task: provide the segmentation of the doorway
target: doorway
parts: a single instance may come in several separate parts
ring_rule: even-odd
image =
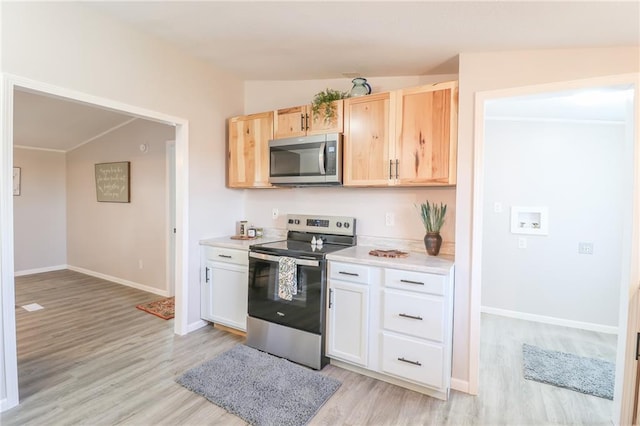
[[[608,356],[616,363],[616,396],[610,412],[615,422],[620,415],[627,328],[628,291],[630,281],[633,219],[634,153],[634,106],[636,89],[633,78],[611,78],[598,81],[559,84],[483,93],[477,97],[476,156],[474,199],[474,221],[472,321],[478,324],[477,342],[472,338],[470,368],[474,376],[473,358],[480,361],[476,372],[482,372],[481,347],[486,315],[496,314],[539,325],[542,335],[558,325],[563,329],[608,335],[618,333],[619,338],[608,344],[616,353]],[[567,298],[568,288],[583,281],[588,286],[574,288],[582,297]],[[492,157],[503,155],[507,169],[498,167]],[[602,141],[617,140],[615,149],[602,149]],[[580,172],[591,161],[608,165]],[[564,165],[552,184],[545,179],[559,169],[558,164]],[[508,150],[519,143],[523,145],[518,155]],[[510,187],[511,192],[495,192],[495,187]],[[600,209],[608,208],[609,216],[599,216]],[[599,235],[599,228],[607,229],[607,236]],[[581,104],[571,108],[566,105],[568,101]],[[568,144],[558,141],[563,133]],[[527,276],[517,275],[518,271],[528,271]],[[563,153],[552,151],[559,147],[565,149]],[[600,155],[595,149],[600,138]],[[502,258],[502,267],[498,269],[497,260]],[[499,143],[503,150],[494,150]],[[601,224],[592,226],[593,219]],[[528,285],[518,286],[523,280]],[[595,183],[591,179],[603,178]],[[493,181],[501,180],[498,186]]]
[[[131,115],[131,116],[166,124],[175,127],[176,162],[176,228],[175,285],[176,307],[174,333],[182,335],[188,333],[187,320],[188,292],[188,240],[186,231],[188,230],[188,122],[181,118],[150,110],[35,81],[7,75],[1,75],[1,92],[0,113],[3,124],[1,157],[3,174],[1,181],[6,183],[11,181],[10,171],[13,167],[13,94],[16,89],[40,93]],[[2,325],[3,330],[0,359],[6,383],[6,392],[0,402],[0,412],[18,404],[17,360],[16,355],[16,330],[14,310],[15,301],[13,267],[13,196],[10,185],[5,184],[0,187],[0,221],[2,225],[0,271],[1,275],[0,300],[3,312]]]

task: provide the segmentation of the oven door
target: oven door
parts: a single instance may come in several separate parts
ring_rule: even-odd
[[[289,301],[278,297],[279,265],[280,256],[258,253],[251,251],[249,255],[249,281],[248,314],[252,317],[321,335],[322,327],[322,306],[324,306],[325,260],[296,259],[297,277],[297,294]]]

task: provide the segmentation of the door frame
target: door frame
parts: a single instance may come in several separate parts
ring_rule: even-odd
[[[0,237],[0,304],[2,308],[0,359],[6,385],[5,398],[0,399],[0,413],[19,404],[17,365],[14,272],[12,171],[13,167],[13,93],[16,88],[64,98],[90,104],[107,109],[126,113],[136,117],[158,122],[175,127],[176,159],[176,221],[177,225],[175,267],[175,315],[174,332],[180,336],[188,333],[187,315],[188,311],[189,220],[189,178],[188,171],[189,135],[189,123],[186,119],[101,97],[6,73],[0,73],[0,121],[1,125],[0,162],[0,226],[2,230]]]
[[[176,254],[176,234],[174,230],[177,229],[176,214],[176,145],[175,140],[166,141],[166,199],[166,217],[167,221],[165,231],[168,232],[166,260],[166,284],[168,296],[175,296],[176,271],[176,264],[175,260]]]
[[[478,395],[480,366],[480,339],[482,267],[483,217],[482,208],[484,201],[484,143],[485,101],[510,97],[571,90],[620,85],[629,85],[634,87],[634,105],[631,119],[634,124],[632,137],[634,162],[632,181],[629,188],[632,192],[632,208],[623,225],[623,242],[622,277],[620,289],[619,333],[616,366],[616,381],[613,418],[614,424],[619,424],[621,419],[631,420],[630,413],[633,407],[633,393],[628,392],[633,386],[631,373],[629,358],[635,350],[635,340],[630,342],[628,330],[635,324],[635,319],[630,317],[630,298],[640,282],[640,275],[638,265],[640,253],[640,140],[638,128],[640,124],[640,73],[625,74],[576,80],[479,92],[475,93],[474,145],[471,259],[469,332],[469,393]]]

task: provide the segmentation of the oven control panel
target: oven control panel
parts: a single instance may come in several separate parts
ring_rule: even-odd
[[[287,216],[287,230],[303,232],[318,233],[323,233],[340,235],[355,236],[355,229],[356,219],[352,217],[332,216],[317,216],[291,214]]]

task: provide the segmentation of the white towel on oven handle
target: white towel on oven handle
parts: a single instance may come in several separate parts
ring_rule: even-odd
[[[279,298],[289,301],[293,300],[293,296],[297,294],[297,270],[296,259],[284,256],[279,258],[278,283],[278,294]]]

